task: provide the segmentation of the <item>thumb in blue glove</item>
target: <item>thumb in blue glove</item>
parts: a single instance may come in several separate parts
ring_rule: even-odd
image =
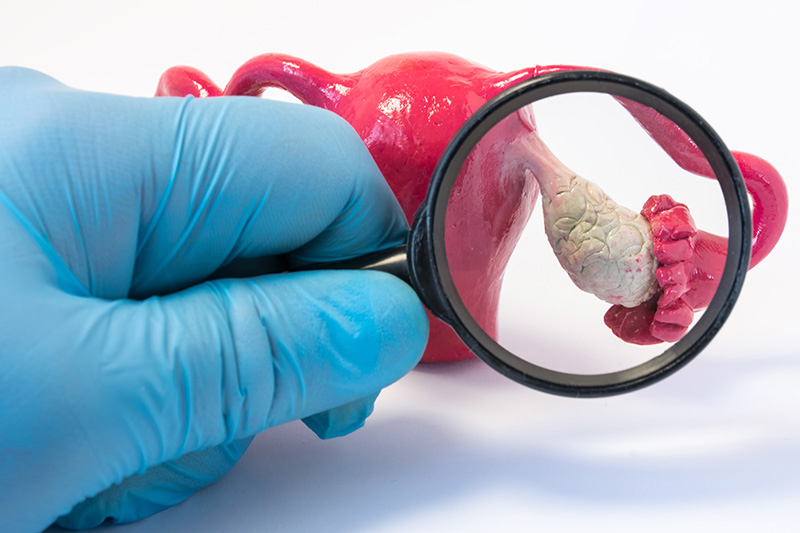
[[[228,269],[257,262],[261,271],[283,271],[285,265],[346,259],[404,242],[407,230],[403,214],[362,142],[344,121],[319,109],[252,98],[182,99],[142,99],[80,92],[28,69],[0,69],[0,280],[0,413],[0,530],[38,530],[55,521],[69,528],[89,528],[107,519],[122,522],[137,520],[180,501],[228,471],[243,454],[254,435],[268,428],[299,418],[323,438],[346,434],[362,425],[379,390],[409,371],[421,356],[427,337],[427,322],[420,302],[407,284],[377,272],[311,272],[219,279]]]

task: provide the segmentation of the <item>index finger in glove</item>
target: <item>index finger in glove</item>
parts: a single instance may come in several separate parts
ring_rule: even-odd
[[[170,293],[202,281],[224,266],[243,259],[264,258],[265,273],[272,258],[291,253],[294,260],[305,263],[349,258],[402,243],[408,229],[401,209],[362,141],[343,119],[318,108],[245,97],[204,99],[138,98],[88,93],[70,89],[49,77],[19,68],[3,72],[6,105],[0,113],[4,125],[0,156],[0,189],[37,230],[42,232],[91,295],[110,298]]]

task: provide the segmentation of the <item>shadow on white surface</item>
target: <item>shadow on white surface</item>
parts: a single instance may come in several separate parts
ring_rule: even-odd
[[[748,509],[800,499],[800,436],[796,427],[787,428],[799,394],[779,385],[798,382],[800,363],[785,357],[736,362],[713,360],[695,364],[696,371],[631,396],[589,401],[552,398],[512,385],[477,361],[421,368],[387,391],[366,428],[348,437],[320,442],[299,422],[270,430],[257,438],[241,462],[226,477],[178,506],[130,526],[105,526],[96,531],[304,531],[479,531],[501,523],[503,531],[529,531],[531,523],[574,530],[582,527],[632,529],[650,524],[652,531],[710,518],[733,529],[757,517]],[[784,505],[771,519],[789,521],[790,506]],[[764,398],[765,384],[772,383],[773,396]],[[787,411],[774,410],[783,401]]]

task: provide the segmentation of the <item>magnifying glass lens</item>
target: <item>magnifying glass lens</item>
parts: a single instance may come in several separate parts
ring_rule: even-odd
[[[712,299],[724,267],[728,229],[727,206],[708,160],[681,128],[650,107],[606,94],[578,92],[551,96],[517,109],[485,133],[468,155],[450,192],[446,212],[444,237],[447,263],[456,291],[472,322],[504,350],[539,367],[575,374],[597,374],[625,370],[658,356],[688,332]]]

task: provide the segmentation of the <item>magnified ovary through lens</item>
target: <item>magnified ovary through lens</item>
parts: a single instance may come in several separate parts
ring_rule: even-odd
[[[657,263],[653,250],[653,241],[649,223],[644,216],[616,203],[598,186],[567,168],[548,148],[536,133],[530,110],[526,108],[518,113],[528,115],[532,130],[525,138],[529,156],[528,163],[541,189],[545,233],[559,262],[576,286],[611,304],[634,307],[649,300],[657,291],[656,271]]]
[[[655,166],[652,158],[665,160],[673,170],[686,175],[641,129],[616,102],[606,98],[656,154],[630,152],[624,159],[642,158],[644,171],[638,172],[618,157],[618,180],[607,193],[597,184],[569,168],[559,157],[584,160],[610,157],[605,153],[579,153],[549,145],[550,130],[540,131],[530,106],[520,109],[495,126],[476,146],[465,163],[449,199],[445,236],[448,261],[457,289],[479,325],[499,342],[496,310],[507,265],[520,240],[526,241],[526,227],[540,193],[545,238],[572,284],[612,306],[594,315],[594,322],[604,322],[613,334],[630,344],[647,345],[677,341],[694,321],[695,312],[707,306],[714,293],[725,261],[726,239],[698,230],[688,208],[667,195],[651,195],[655,186],[664,191]],[[645,128],[668,130],[699,152],[678,127],[648,107],[620,100]],[[545,258],[541,249],[530,251],[523,275],[530,279],[549,275],[544,267]],[[536,293],[506,286],[505,291],[522,291],[513,295],[527,310],[553,304]],[[690,171],[711,176],[710,168],[701,154]],[[639,212],[613,200],[612,195],[621,191],[630,205],[645,205]],[[548,320],[572,321],[582,303],[578,303],[560,319],[554,313]],[[717,184],[707,181],[716,197],[717,209],[724,209]],[[563,272],[551,277],[553,283],[564,280]],[[581,336],[580,323],[576,320],[573,335]],[[472,237],[470,244],[462,242],[465,234]],[[725,221],[724,210],[715,215]],[[646,192],[632,197],[632,191]],[[484,299],[473,297],[480,291]],[[580,137],[574,130],[568,136]],[[659,123],[647,124],[645,118]],[[593,141],[583,146],[599,145]]]

